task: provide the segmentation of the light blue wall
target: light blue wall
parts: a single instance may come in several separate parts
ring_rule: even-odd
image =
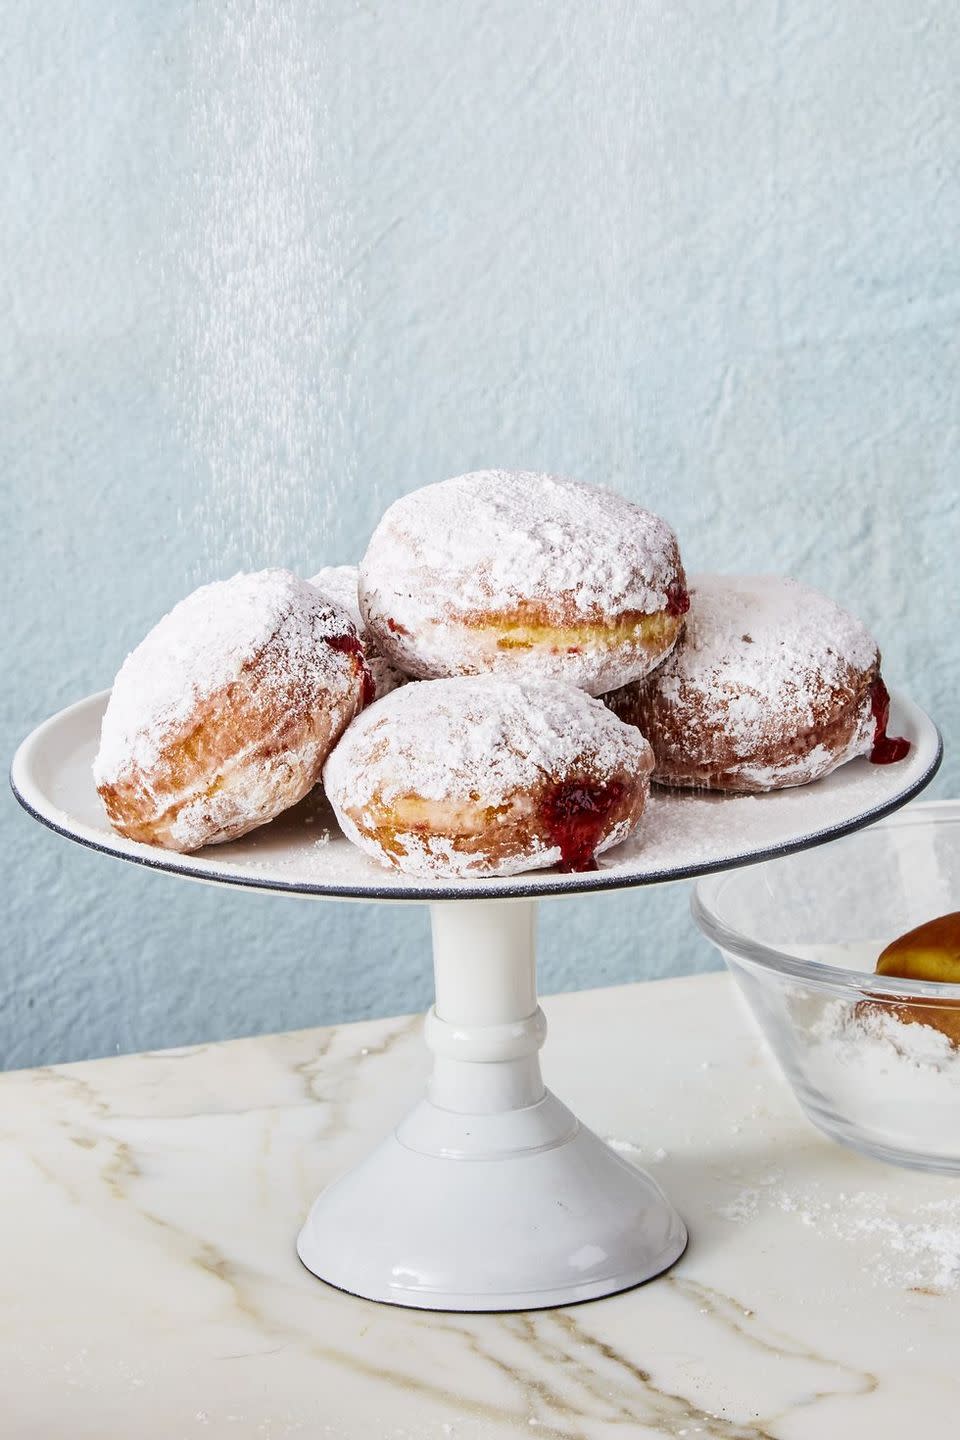
[[[382,506],[402,490],[483,464],[541,467],[616,486],[664,513],[677,526],[689,568],[776,568],[822,586],[862,615],[882,639],[888,674],[940,718],[949,745],[958,738],[957,448],[960,423],[960,25],[954,0],[544,3],[331,3],[48,0],[43,6],[1,5],[5,81],[0,90],[0,466],[4,492],[6,680],[0,698],[4,752],[49,711],[109,682],[122,655],[187,588],[242,564],[288,563],[304,572],[358,556]],[[0,1063],[18,1065],[420,1007],[428,1000],[427,925],[420,911],[294,902],[194,887],[79,851],[33,825],[7,800],[0,808],[7,889],[0,980]],[[676,889],[544,906],[542,982],[546,990],[712,966]],[[957,760],[950,750],[938,791],[957,793]]]

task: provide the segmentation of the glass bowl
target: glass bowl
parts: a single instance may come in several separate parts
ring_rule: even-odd
[[[960,985],[878,976],[872,972],[880,952],[893,939],[925,921],[960,908],[960,800],[911,805],[883,822],[818,848],[700,879],[691,906],[697,924],[722,952],[806,1114],[826,1135],[878,1159],[923,1169],[960,1174]]]

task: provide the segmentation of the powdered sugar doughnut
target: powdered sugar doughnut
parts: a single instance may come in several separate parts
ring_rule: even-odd
[[[815,781],[850,759],[866,754],[881,764],[903,758],[909,745],[886,735],[889,698],[880,675],[878,647],[863,625],[825,596],[793,580],[773,576],[739,577],[703,575],[692,581],[685,634],[669,659],[650,677],[604,698],[618,715],[641,728],[657,755],[654,777],[660,783],[739,791],[767,791]]]
[[[486,675],[439,680],[405,686],[369,708],[348,730],[324,766],[324,787],[347,837],[380,862],[417,876],[503,876],[555,865],[572,870],[595,869],[595,855],[624,839],[637,826],[644,807],[654,758],[642,735],[581,691],[551,680],[536,684]]]
[[[676,539],[666,522],[611,491],[533,472],[481,471],[415,490],[392,504],[378,525],[360,567],[360,604],[367,628],[385,655],[410,676],[428,678],[493,671],[530,678],[560,679],[596,694],[644,676],[669,653],[681,629],[688,599]]]
[[[407,677],[384,657],[364,626],[359,606],[358,593],[359,568],[352,565],[326,566],[307,582],[346,612],[356,628],[373,681],[376,698],[380,698],[407,681]]]
[[[347,615],[292,573],[277,568],[200,587],[166,615],[127,658],[117,675],[103,721],[93,775],[112,827],[129,838],[184,852],[233,838],[269,820],[302,798],[316,782],[328,751],[370,694],[371,682],[357,635]]]

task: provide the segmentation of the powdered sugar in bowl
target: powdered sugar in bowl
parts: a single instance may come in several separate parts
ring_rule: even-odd
[[[696,886],[691,907],[697,923],[723,954],[809,1119],[832,1138],[885,1161],[960,1175],[960,985],[875,975],[878,954],[896,937],[937,916],[960,910],[960,800],[911,805],[887,820],[834,843],[764,863],[703,878]]]

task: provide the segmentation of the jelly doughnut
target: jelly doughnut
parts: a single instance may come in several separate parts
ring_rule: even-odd
[[[570,871],[596,868],[595,856],[627,837],[640,822],[654,759],[643,736],[582,691],[555,681],[530,682],[486,675],[430,681],[404,686],[369,708],[352,724],[327,761],[323,776],[326,793],[348,838],[380,862],[415,876],[504,876],[556,865]]]
[[[360,603],[366,626],[385,655],[407,674],[423,679],[494,671],[523,678],[563,680],[595,695],[644,676],[668,654],[680,634],[688,601],[676,538],[664,520],[610,491],[539,473],[492,470],[464,475],[408,493],[388,508],[373,535],[360,568]]]
[[[358,567],[353,565],[325,566],[307,582],[348,614],[357,631],[372,678],[376,698],[381,698],[405,682],[407,677],[390,663],[380,652],[375,642],[364,627],[358,600]]]
[[[174,607],[123,662],[104,715],[93,775],[112,827],[127,838],[185,852],[230,839],[265,823],[302,798],[315,785],[329,750],[369,696],[371,682],[358,637],[348,616],[289,571],[273,569],[203,586]]]
[[[826,596],[795,581],[772,576],[742,577],[703,575],[692,581],[685,635],[665,663],[648,678],[604,698],[617,715],[642,729],[657,755],[654,779],[664,784],[736,791],[766,791],[815,781],[850,759],[864,755],[881,764],[903,759],[909,743],[886,735],[889,697],[881,677],[878,647],[864,627]]]

